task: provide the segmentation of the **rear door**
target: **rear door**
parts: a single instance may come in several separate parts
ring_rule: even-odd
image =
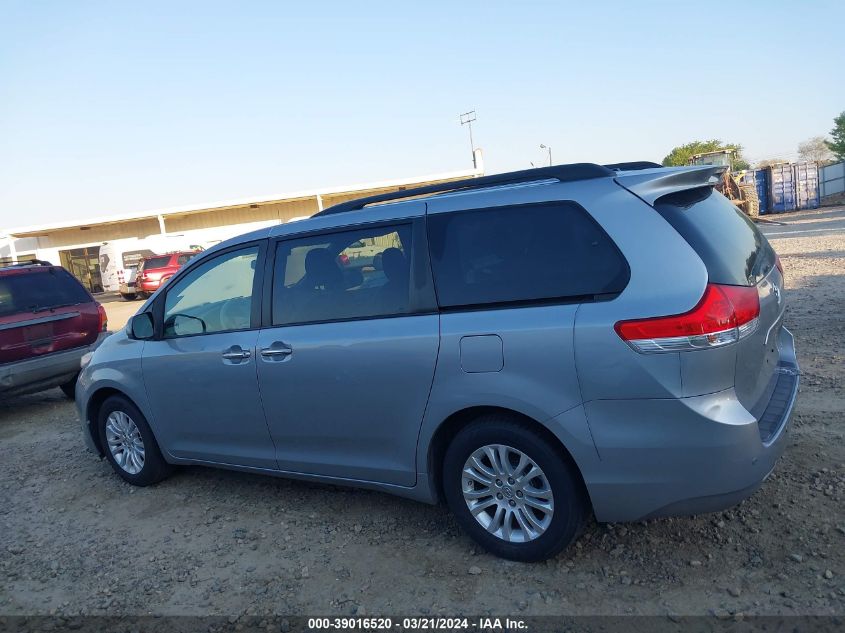
[[[271,286],[264,302],[270,305],[267,326],[259,333],[257,362],[261,397],[275,444],[280,470],[409,486],[416,481],[416,444],[434,373],[438,349],[438,321],[427,261],[422,218],[395,223],[391,222],[282,240],[276,244]]]
[[[0,363],[12,362],[63,351],[95,343],[98,334],[100,318],[97,305],[91,296],[71,274],[59,267],[36,267],[18,270],[10,270],[0,277]]]
[[[441,313],[441,348],[435,385],[439,403],[451,398],[457,401],[474,392],[483,394],[484,402],[517,409],[543,421],[581,403],[573,346],[574,324],[579,305],[613,296],[623,289],[628,279],[627,264],[613,243],[585,210],[573,202],[542,199],[559,191],[539,187],[531,193],[538,201],[526,204],[527,192],[513,191],[517,203],[507,204],[511,192],[503,191],[492,197],[490,207],[466,208],[466,199],[458,195],[432,199],[429,204],[428,229],[432,265]]]

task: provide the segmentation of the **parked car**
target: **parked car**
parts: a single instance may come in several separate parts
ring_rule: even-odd
[[[155,234],[140,237],[120,238],[103,242],[99,248],[100,275],[105,292],[120,292],[128,300],[134,299],[134,276],[143,258],[175,252],[193,252],[201,250],[212,243],[220,243],[221,239],[208,240],[209,235],[189,236],[179,233]],[[224,234],[232,230],[230,227],[222,230]]]
[[[119,287],[119,292],[124,300],[129,301],[133,301],[137,299],[138,294],[135,285],[139,265],[131,265],[119,270],[117,276]]]
[[[168,280],[185,264],[199,253],[195,251],[181,251],[158,255],[152,255],[143,259],[134,274],[124,281],[120,291],[124,298],[133,300],[137,296],[146,297],[155,291]]]
[[[573,540],[590,512],[605,523],[720,510],[740,501],[762,484],[781,453],[799,382],[793,337],[784,327],[783,273],[775,252],[755,225],[713,188],[720,167],[665,168],[639,163],[610,166],[583,164],[537,169],[425,187],[339,204],[310,219],[261,230],[221,244],[192,261],[146,303],[125,329],[101,345],[79,379],[77,401],[88,447],[106,457],[120,477],[136,485],[156,484],[178,464],[197,464],[371,488],[431,503],[444,499],[468,534],[493,553],[525,562],[549,558]],[[349,252],[363,244],[381,244],[380,265],[352,266]]]
[[[101,341],[107,331],[107,317],[104,309],[72,275],[63,268],[43,261],[0,268],[0,397],[8,396],[60,387],[68,397],[73,397],[76,379],[80,369],[81,358]]]

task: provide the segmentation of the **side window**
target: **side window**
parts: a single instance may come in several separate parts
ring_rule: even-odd
[[[629,278],[628,266],[618,249],[595,221],[580,207],[572,203],[557,202],[436,214],[428,216],[429,238],[433,272],[440,305],[445,307],[576,298],[622,292]]]
[[[192,257],[191,255],[183,254],[178,256],[177,261],[177,265],[181,266],[187,263]]]
[[[376,227],[281,241],[277,247],[273,285],[272,320],[274,325],[314,322],[404,314],[410,312],[411,228],[409,224],[395,227]]]
[[[172,337],[246,329],[250,328],[256,263],[259,249],[255,246],[230,252],[202,263],[167,289],[164,311],[164,337]]]

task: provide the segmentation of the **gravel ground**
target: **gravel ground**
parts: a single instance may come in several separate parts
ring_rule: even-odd
[[[845,614],[845,445],[843,439],[845,352],[845,231],[783,235],[773,241],[787,272],[788,327],[795,333],[804,376],[789,446],[776,471],[756,495],[731,511],[705,516],[622,525],[590,524],[575,546],[546,564],[526,565],[496,559],[480,551],[458,529],[446,510],[374,493],[201,468],[185,468],[159,486],[140,490],[123,483],[106,464],[85,451],[74,409],[57,390],[7,401],[0,409],[0,614],[331,614],[724,614]],[[805,231],[845,220],[845,210],[827,210],[790,216],[788,222]]]

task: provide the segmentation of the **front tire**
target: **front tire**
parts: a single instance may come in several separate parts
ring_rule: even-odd
[[[124,397],[115,395],[105,400],[98,413],[98,426],[101,445],[106,456],[116,473],[129,483],[138,486],[148,486],[159,482],[171,474],[173,467],[164,460],[154,436],[144,416],[134,404]]]
[[[525,562],[541,561],[556,555],[574,540],[585,523],[588,508],[580,478],[571,460],[527,423],[507,415],[491,414],[480,417],[459,431],[447,449],[443,465],[443,487],[448,505],[463,529],[486,550],[500,557]]]

